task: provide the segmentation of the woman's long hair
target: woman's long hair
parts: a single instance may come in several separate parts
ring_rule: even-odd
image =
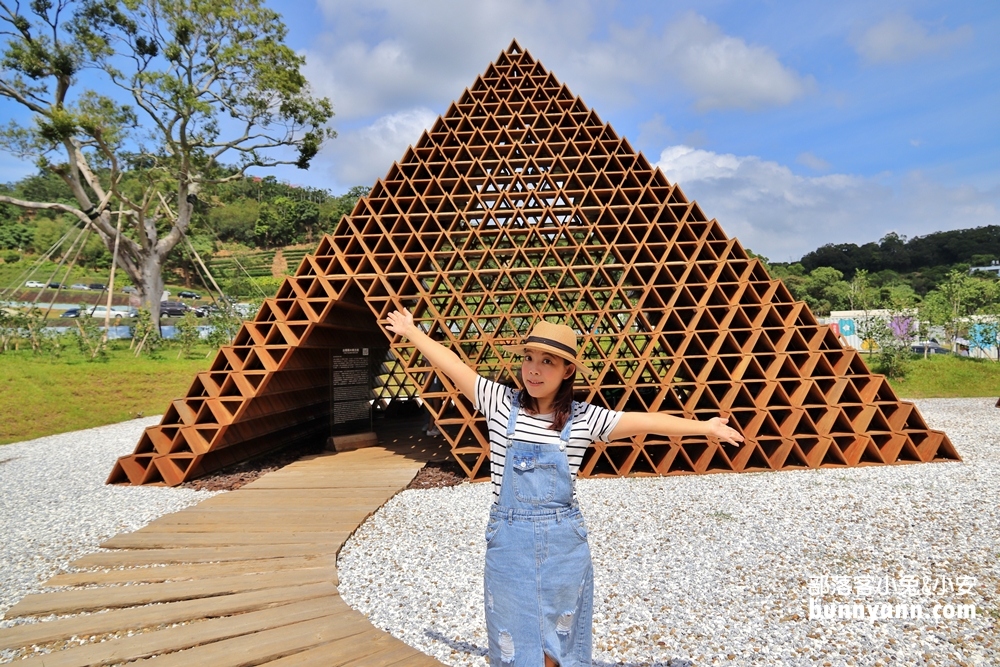
[[[553,401],[553,423],[551,429],[555,431],[561,431],[571,416],[574,397],[574,386],[576,375],[576,369],[568,378],[562,381]],[[536,399],[530,395],[526,389],[522,387],[518,396],[519,402],[529,413],[538,414],[538,405]],[[523,378],[519,369],[518,377],[523,387],[525,386]]]

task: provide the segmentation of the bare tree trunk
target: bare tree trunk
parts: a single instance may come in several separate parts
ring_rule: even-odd
[[[138,286],[143,305],[147,307],[151,314],[152,321],[159,326],[160,310],[160,303],[163,297],[164,285],[162,274],[162,262],[154,252],[142,259],[142,282]]]

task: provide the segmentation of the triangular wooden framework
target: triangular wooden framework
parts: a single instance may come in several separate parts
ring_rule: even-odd
[[[712,219],[515,41],[453,104],[320,245],[217,356],[211,370],[198,374],[186,396],[171,403],[160,425],[147,428],[134,453],[118,460],[108,482],[173,485],[300,438],[321,438],[329,427],[329,348],[357,346],[391,347],[373,396],[376,408],[429,393],[432,371],[409,343],[388,338],[380,323],[398,305],[407,305],[427,328],[483,374],[512,382],[516,369],[499,346],[520,339],[540,317],[568,323],[582,335],[582,351],[596,377],[579,385],[581,398],[615,409],[664,411],[694,418],[725,414],[747,439],[738,450],[705,439],[649,437],[591,447],[580,475],[657,475],[875,465],[960,459],[945,433],[929,429],[914,405],[899,400],[883,376],[871,374],[857,351],[843,347],[839,340]],[[488,476],[488,444],[483,420],[444,377],[434,415],[455,456],[471,478]]]

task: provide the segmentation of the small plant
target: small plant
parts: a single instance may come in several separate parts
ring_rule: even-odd
[[[107,361],[107,341],[101,328],[94,317],[83,316],[76,319],[78,334],[76,338],[79,349],[90,361],[98,360]]]
[[[180,347],[178,358],[184,357],[189,358],[195,346],[200,341],[200,333],[196,316],[193,311],[189,311],[177,322],[176,329],[176,340]]]
[[[159,331],[158,323],[153,320],[150,311],[144,308],[140,308],[138,314],[134,319],[131,349],[134,349],[134,356],[138,357],[144,352],[151,357],[155,356],[156,352],[162,347],[163,341]]]
[[[31,307],[30,309],[20,312],[15,318],[15,325],[18,331],[17,335],[28,343],[35,355],[48,354],[58,355],[61,347],[52,332],[47,330],[45,312],[37,307]]]
[[[11,349],[17,349],[17,341],[19,330],[17,319],[18,315],[15,311],[0,307],[0,353],[4,353]]]
[[[891,379],[898,379],[904,377],[913,354],[912,348],[916,327],[913,316],[902,313],[893,313],[890,318],[876,334],[876,341],[879,347],[876,359],[877,368]]]

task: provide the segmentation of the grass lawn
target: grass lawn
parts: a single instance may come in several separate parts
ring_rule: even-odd
[[[934,355],[926,359],[917,359],[909,364],[905,378],[890,382],[899,396],[907,398],[949,398],[972,397],[1000,397],[1000,364],[986,359],[976,359],[946,355]]]
[[[134,358],[125,343],[125,347],[110,350],[108,362],[87,362],[75,348],[64,350],[61,357],[33,356],[30,351],[0,353],[0,445],[13,442],[119,422],[140,416],[163,414],[171,400],[184,396],[197,371],[208,369],[215,354],[205,359],[207,347],[196,349],[191,359],[177,359],[177,349],[163,349],[160,359]]]

